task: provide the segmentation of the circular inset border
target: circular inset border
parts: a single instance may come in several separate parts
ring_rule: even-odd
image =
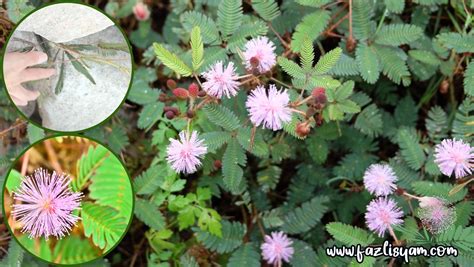
[[[5,178],[2,187],[1,197],[2,199],[2,213],[4,217],[4,223],[10,234],[14,240],[16,242],[28,253],[39,260],[43,262],[57,266],[80,266],[84,264],[91,263],[97,260],[105,257],[117,247],[122,241],[130,229],[132,222],[134,218],[135,202],[135,193],[132,180],[130,175],[125,165],[122,161],[118,155],[102,142],[90,137],[78,134],[55,134],[43,138],[27,146],[16,158],[12,163],[5,174]],[[102,146],[108,150],[110,154],[114,156],[120,163],[124,170],[127,175],[130,185],[132,193],[132,204],[131,215],[128,223],[124,231],[121,236],[116,243],[108,250],[98,257],[94,259],[89,261],[76,264],[65,264],[50,262],[44,259],[33,253],[22,244],[17,238],[9,225],[5,210],[5,203],[3,203],[5,193],[5,189],[7,182],[9,176],[14,167],[19,161],[22,156],[30,149],[36,145],[46,140],[53,139],[59,137],[78,137],[90,140]]]
[[[103,125],[107,123],[123,106],[130,92],[133,82],[134,75],[135,71],[135,67],[133,51],[130,41],[127,36],[125,32],[116,20],[97,7],[79,1],[69,0],[57,2],[48,3],[36,8],[24,16],[13,28],[9,34],[7,38],[3,48],[0,52],[0,72],[2,76],[1,82],[4,88],[6,94],[10,102],[14,107],[19,114],[23,118],[30,123],[46,131],[64,135],[70,135],[75,134],[82,133]],[[99,123],[93,126],[84,129],[72,131],[63,131],[51,129],[45,127],[27,117],[17,106],[13,101],[9,93],[5,82],[3,66],[4,66],[4,60],[8,43],[19,25],[27,18],[32,14],[39,10],[47,7],[53,5],[60,4],[64,4],[66,3],[77,4],[89,7],[94,9],[102,14],[112,21],[117,28],[122,34],[128,46],[130,52],[131,68],[130,79],[129,83],[128,88],[122,101],[117,107],[109,116],[105,118]]]

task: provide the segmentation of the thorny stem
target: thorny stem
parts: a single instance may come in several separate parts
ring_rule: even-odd
[[[302,100],[298,102],[294,103],[294,106],[299,106],[306,103],[312,99],[312,95],[309,96]]]
[[[194,77],[202,89],[202,84],[197,74],[195,73],[194,72]]]
[[[410,194],[406,192],[405,192],[402,194],[410,198],[420,200],[421,198],[417,196]]]
[[[6,129],[1,131],[0,134],[0,138],[1,138],[5,137],[7,133],[13,130],[26,124],[28,122],[24,121],[22,121],[18,123],[14,125],[13,125]]]
[[[390,235],[394,238],[395,242],[396,245],[400,245],[401,244],[394,231],[393,230],[393,229],[390,225],[389,228],[388,227]]]
[[[279,83],[279,84],[284,86],[288,88],[292,88],[292,86],[285,83],[273,77],[271,77],[270,80],[275,81],[273,82]]]
[[[23,158],[21,169],[21,176],[23,176],[23,178],[26,174],[29,161],[30,150],[27,150],[24,155]]]
[[[300,115],[306,116],[306,113],[300,110],[292,108],[290,108],[291,111],[297,113],[302,114]]]
[[[281,36],[273,27],[271,23],[269,21],[268,25],[270,29],[277,37],[285,48],[286,49],[290,49],[290,46]]]
[[[349,15],[348,13],[349,19],[349,39],[353,39],[353,35],[352,22],[352,0],[349,0]]]

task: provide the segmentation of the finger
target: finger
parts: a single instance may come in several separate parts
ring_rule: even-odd
[[[29,103],[28,102],[17,98],[18,97],[12,96],[11,96],[13,103],[17,106],[25,106]]]
[[[7,53],[5,56],[4,63],[6,68],[10,68],[14,69],[19,68],[19,69],[40,64],[47,61],[48,57],[45,53],[38,51],[33,51],[24,53],[17,52]]]
[[[55,69],[32,68],[31,68],[29,68],[22,71],[19,76],[20,83],[31,81],[39,80],[43,79],[48,78],[55,74]]]
[[[34,100],[38,98],[40,94],[39,91],[34,91],[25,89],[23,86],[20,85],[15,87],[10,91],[10,94],[13,98],[13,96],[23,101],[30,101]]]

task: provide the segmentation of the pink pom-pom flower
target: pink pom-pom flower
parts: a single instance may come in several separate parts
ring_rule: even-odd
[[[398,180],[393,170],[389,165],[383,164],[372,164],[366,171],[363,178],[365,187],[370,193],[376,196],[386,196],[392,193],[396,188],[394,182]]]
[[[265,242],[261,245],[262,255],[264,259],[270,264],[272,264],[275,266],[282,266],[282,260],[288,263],[292,257],[294,250],[292,246],[293,241],[289,239],[285,233],[281,232],[272,232],[271,235],[265,235]]]
[[[274,131],[281,129],[284,123],[291,121],[291,110],[288,105],[290,100],[287,90],[277,90],[276,85],[270,85],[267,95],[267,91],[263,86],[259,86],[251,92],[246,102],[246,106],[250,115],[250,119],[254,125],[258,126],[262,125],[265,128],[271,129]]]
[[[474,161],[474,149],[467,143],[462,142],[464,141],[453,139],[445,139],[439,144],[435,147],[435,162],[439,166],[440,172],[450,177],[454,173],[456,178],[461,178],[467,175],[472,173],[472,168]]]
[[[12,214],[15,220],[19,221],[22,226],[22,232],[28,233],[30,238],[44,237],[48,239],[50,235],[59,238],[65,237],[80,218],[72,213],[80,207],[80,202],[82,197],[82,193],[72,191],[69,186],[70,180],[69,176],[60,175],[55,172],[50,174],[45,170],[41,169],[37,169],[32,176],[26,176],[22,181],[17,191],[13,191],[13,198],[17,204],[13,204],[13,209]]]
[[[150,11],[148,6],[143,3],[143,2],[140,1],[136,3],[132,10],[137,20],[142,21],[148,20],[150,16]]]
[[[234,64],[231,62],[224,68],[222,61],[218,61],[206,72],[201,75],[207,80],[202,85],[203,89],[207,92],[207,94],[217,98],[221,98],[225,96],[229,98],[237,94],[239,84],[238,77],[235,72]]]
[[[383,237],[384,233],[394,225],[399,225],[404,221],[400,218],[403,216],[403,213],[393,200],[386,198],[381,197],[377,199],[372,200],[367,207],[367,211],[365,215],[366,222],[369,229],[374,232],[378,234],[378,236]]]
[[[201,160],[207,152],[207,148],[204,143],[203,140],[199,139],[198,133],[194,131],[190,133],[186,131],[181,131],[179,135],[179,140],[170,138],[170,143],[167,148],[167,159],[171,166],[176,172],[181,173],[190,174],[196,172],[198,167],[201,165]]]
[[[276,60],[275,47],[274,43],[266,37],[259,36],[247,42],[245,46],[245,50],[243,54],[247,70],[252,70],[256,69],[259,73],[264,73],[270,70],[276,64]]]
[[[454,207],[450,207],[446,201],[442,199],[434,197],[422,197],[418,200],[420,201],[418,213],[418,216],[421,220],[425,228],[427,228],[431,233],[436,234],[443,232],[451,227],[456,219],[456,212]]]

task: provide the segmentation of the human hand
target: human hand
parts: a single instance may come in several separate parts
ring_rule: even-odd
[[[44,52],[33,51],[31,52],[24,53],[14,52],[5,54],[4,63],[4,77],[7,90],[13,101],[18,106],[26,106],[28,102],[37,99],[40,94],[39,92],[26,89],[20,84],[25,82],[43,79],[47,78],[55,74],[55,69],[35,68],[28,68],[42,63],[47,60],[47,56]]]

